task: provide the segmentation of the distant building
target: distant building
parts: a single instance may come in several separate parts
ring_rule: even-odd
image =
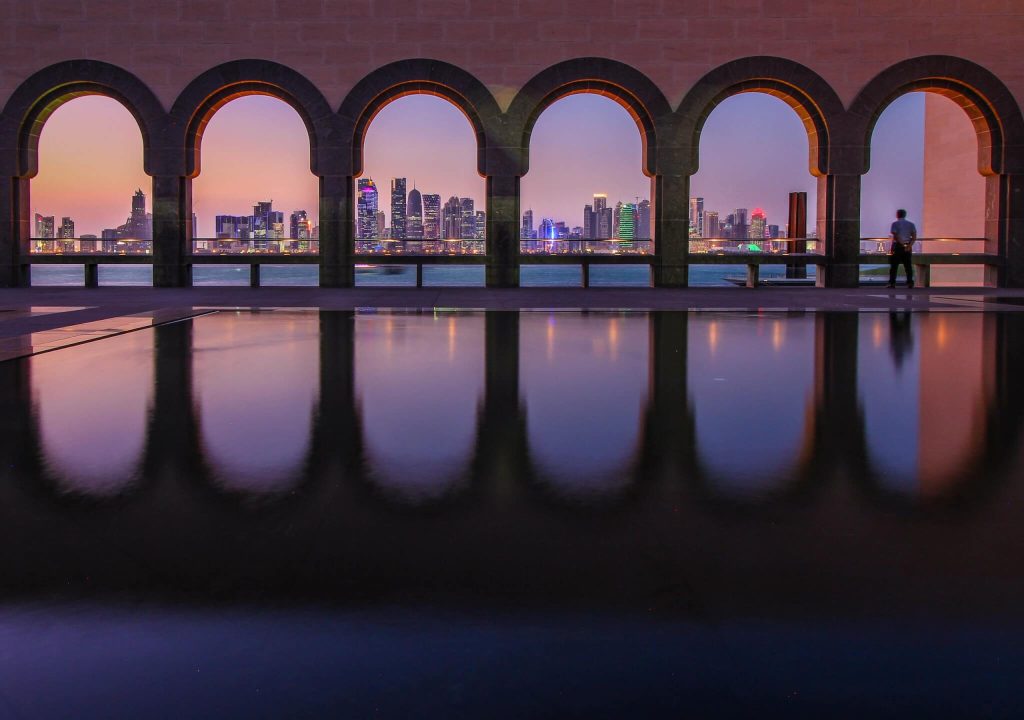
[[[382,238],[386,237],[385,233],[386,229],[386,216],[384,212],[380,210],[376,214],[376,234],[371,237]]]
[[[721,237],[721,230],[719,218],[719,213],[715,211],[706,211],[704,215],[704,224],[702,237],[707,238],[717,238]]]
[[[410,240],[422,240],[424,236],[423,217],[422,197],[420,192],[414,188],[408,195],[406,210],[406,238]]]
[[[217,215],[215,218],[215,236],[220,239],[250,239],[252,236],[252,220],[251,216]]]
[[[62,221],[59,232],[59,237],[63,239],[71,239],[75,238],[75,224],[72,218],[64,216],[66,217],[62,217]]]
[[[442,237],[445,239],[460,239],[462,236],[462,212],[460,199],[455,196],[451,196],[443,207],[441,220],[442,228]]]
[[[689,217],[690,235],[694,235],[700,238],[704,225],[704,198],[700,197],[690,197]]]
[[[479,240],[485,239],[486,233],[486,215],[485,211],[476,211],[475,216],[475,233],[474,237]]]
[[[766,238],[767,230],[766,213],[760,208],[755,208],[750,217],[750,222],[748,232],[748,238],[762,240]]]
[[[406,178],[393,178],[391,182],[391,238],[397,240],[402,240],[406,239],[406,204],[407,200],[406,183]]]
[[[651,227],[651,201],[644,199],[637,204],[635,224],[636,222],[636,238],[639,239],[647,240],[652,238]]]
[[[312,223],[309,220],[306,210],[295,210],[290,214],[289,229],[289,238],[310,240]]]
[[[46,216],[36,213],[35,217],[33,237],[41,239],[54,239],[54,216]]]
[[[357,238],[368,239],[381,236],[377,229],[376,217],[378,212],[378,190],[372,178],[360,178],[357,183]]]
[[[618,214],[618,229],[616,236],[619,240],[631,243],[636,239],[635,224],[635,206],[630,203],[620,203]]]
[[[473,198],[460,198],[461,220],[461,239],[474,239],[476,236],[476,222],[474,204]]]
[[[441,210],[440,195],[434,194],[422,194],[423,214],[423,236],[424,240],[437,240],[441,238]]]
[[[529,239],[533,238],[534,228],[534,217],[532,209],[528,209],[522,214],[521,234],[521,238],[525,239]]]

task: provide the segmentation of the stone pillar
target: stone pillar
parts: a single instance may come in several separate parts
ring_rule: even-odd
[[[817,280],[819,286],[846,288],[857,287],[859,283],[860,211],[861,176],[856,174],[842,175],[826,175],[818,178],[817,236],[824,241],[824,252],[829,261],[828,265],[817,272],[825,274]]]
[[[30,245],[31,229],[29,194],[29,179],[6,176],[0,189],[0,287],[27,287],[30,283],[30,268],[21,262],[21,255],[27,254]]]
[[[354,258],[355,242],[355,208],[354,177],[345,175],[319,177],[319,220],[320,286],[332,288],[349,288],[354,286],[355,280]]]
[[[1024,175],[1003,175],[986,176],[986,216],[985,220],[986,252],[998,255],[1005,263],[1000,267],[986,269],[985,285],[1001,287],[1024,287]]]
[[[689,185],[690,179],[688,175],[656,175],[652,181],[652,231],[655,247],[655,260],[653,266],[653,283],[655,287],[686,287],[688,283],[689,229]]]
[[[520,203],[520,177],[512,174],[507,176],[486,176],[486,237],[485,244],[487,256],[486,275],[486,286],[493,288],[519,287]]]
[[[158,287],[187,287],[192,285],[190,258],[192,237],[192,203],[190,178],[174,175],[154,175],[153,180],[153,243],[153,286]]]

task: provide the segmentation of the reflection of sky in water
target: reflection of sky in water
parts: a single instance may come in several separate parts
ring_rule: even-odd
[[[319,321],[317,313],[277,312],[253,314],[247,313],[218,313],[194,320],[193,355],[194,383],[200,414],[203,444],[219,484],[231,490],[256,493],[285,491],[299,481],[311,438],[311,422],[319,386]]]
[[[526,402],[528,437],[532,459],[547,479],[569,494],[610,491],[629,481],[629,465],[639,447],[641,423],[648,392],[649,319],[646,314],[613,315],[562,313],[523,313],[520,322],[520,358],[521,392]]]
[[[99,496],[118,494],[130,483],[142,460],[153,379],[152,331],[137,331],[59,351],[33,356],[28,360],[45,461],[60,487],[66,491]]]
[[[358,314],[355,335],[356,391],[360,406],[367,461],[373,482],[385,489],[411,499],[441,496],[468,469],[473,458],[478,409],[484,392],[484,317],[450,315]]]
[[[690,399],[695,412],[697,447],[700,459],[714,489],[729,493],[757,493],[776,489],[789,478],[805,441],[814,375],[815,316],[768,315],[754,318],[738,314],[695,314],[690,317],[687,368]]]
[[[994,369],[986,359],[985,324],[993,319],[971,314],[894,314],[862,315],[858,343],[858,384],[864,409],[868,459],[884,487],[904,493],[928,495],[942,492],[957,476],[985,436],[984,411],[989,378]]]

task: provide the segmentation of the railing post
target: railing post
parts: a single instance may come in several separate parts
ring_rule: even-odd
[[[256,288],[260,287],[261,281],[261,266],[257,263],[250,264],[250,287]]]
[[[319,217],[320,287],[349,288],[354,286],[355,280],[354,256],[355,232],[355,209],[354,178],[350,176],[320,176],[319,181]]]
[[[417,261],[415,265],[416,277],[416,287],[418,288],[423,287],[423,275],[424,265],[422,261]]]
[[[191,252],[192,226],[191,178],[173,175],[153,175],[153,235],[152,242],[153,264],[153,286],[158,287],[189,287],[192,283],[190,257]]]
[[[584,258],[581,263],[581,280],[583,288],[590,288],[590,265]]]
[[[1024,287],[1024,175],[992,175],[986,178],[986,221],[985,225],[986,243],[985,251],[998,256],[1003,261],[1000,267],[986,267],[985,285],[1000,287]]]
[[[690,177],[686,175],[657,175],[653,180],[653,209],[652,228],[655,245],[655,257],[652,267],[654,287],[686,287],[688,283],[689,229],[689,189]]]
[[[828,287],[858,287],[860,271],[858,261],[860,238],[860,210],[861,176],[856,174],[822,176],[818,178],[818,199],[817,234],[824,242],[827,265],[819,266],[818,273],[825,272],[824,285]]]
[[[86,262],[84,265],[84,286],[88,288],[95,288],[99,286],[98,271],[98,264],[94,262]]]
[[[28,287],[30,283],[30,268],[22,262],[23,255],[27,254],[30,246],[31,229],[29,214],[29,181],[23,178],[5,177],[0,192],[0,287]]]
[[[486,286],[493,288],[517,287],[519,283],[520,197],[520,177],[513,175],[490,176],[486,177],[486,224],[485,245],[487,258],[486,269]]]

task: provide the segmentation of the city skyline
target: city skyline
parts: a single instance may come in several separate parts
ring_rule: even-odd
[[[228,103],[213,117],[203,137],[201,173],[192,184],[200,237],[214,237],[216,214],[247,212],[255,198],[270,198],[287,213],[299,208],[317,216],[317,179],[309,171],[308,135],[297,113],[280,101],[262,97],[245,97]],[[123,221],[120,198],[127,187],[141,187],[149,194],[151,181],[141,169],[142,142],[133,118],[116,101],[101,97],[83,97],[59,107],[44,127],[40,145],[40,173],[32,182],[32,209],[35,214],[74,217],[80,234],[96,234]],[[530,171],[522,180],[522,210],[533,209],[537,217],[559,217],[576,226],[579,201],[598,189],[624,201],[650,196],[650,181],[639,172],[640,139],[631,117],[608,99],[580,94],[557,102],[540,116],[532,138]],[[806,170],[806,136],[794,112],[773,97],[750,94],[732,98],[711,114],[702,137],[700,170],[691,181],[691,194],[704,197],[709,206],[724,208],[762,206],[770,217],[784,217],[788,191],[808,191],[808,216],[814,218],[815,180]],[[420,188],[444,186],[442,197],[469,197],[482,209],[485,183],[476,172],[475,141],[466,119],[446,101],[427,96],[411,96],[385,107],[368,129],[364,150],[366,178],[406,177]],[[885,234],[895,206],[907,207],[912,217],[920,217],[923,155],[923,104],[919,93],[898,98],[878,121],[873,145],[872,170],[863,181],[862,235]],[[588,163],[590,155],[610,164],[596,176]],[[771,143],[754,143],[760,131],[776,134]],[[785,167],[773,164],[777,150],[786,156]],[[752,109],[765,118],[764,123],[749,123]],[[94,137],[88,131],[101,121],[104,129]],[[594,136],[608,140],[593,153]],[[592,151],[570,152],[577,141]],[[416,118],[418,131],[409,133],[409,117]]]

